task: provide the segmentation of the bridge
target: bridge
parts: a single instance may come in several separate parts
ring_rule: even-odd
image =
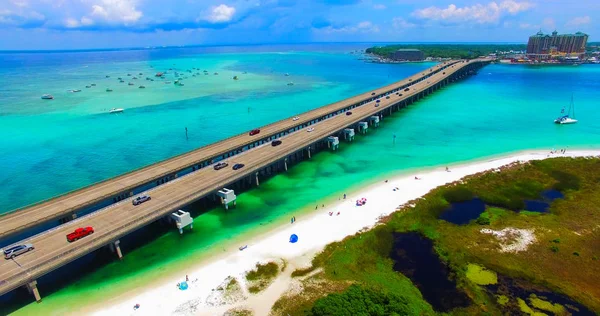
[[[252,136],[247,134],[239,135],[153,165],[35,204],[0,217],[0,238],[20,233],[44,223],[66,217],[62,224],[20,241],[33,244],[36,249],[10,260],[0,260],[0,295],[25,285],[40,302],[41,298],[36,286],[37,278],[102,247],[109,246],[121,257],[119,238],[133,231],[160,219],[193,202],[214,198],[216,192],[225,187],[231,187],[240,189],[259,184],[260,178],[278,172],[287,170],[288,164],[311,158],[310,154],[328,147],[328,137],[337,135],[342,138],[348,130],[375,123],[384,117],[455,81],[467,76],[488,63],[487,58],[468,61],[452,61],[441,64],[385,87],[338,102],[298,115],[298,119],[287,119],[262,127],[260,134]],[[79,227],[94,226],[95,233],[72,243],[67,242],[66,235]],[[151,200],[138,206],[132,205],[130,197],[143,192],[152,196]],[[221,170],[206,167],[222,159],[231,165]],[[237,163],[245,164],[244,168],[233,170],[230,166]],[[270,141],[278,138],[282,143],[278,146],[271,146]],[[306,126],[312,127],[313,131],[307,133]],[[77,213],[88,213],[76,218]]]

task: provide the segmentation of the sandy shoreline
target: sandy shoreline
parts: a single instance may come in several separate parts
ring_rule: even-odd
[[[290,284],[289,274],[296,268],[308,266],[316,253],[329,243],[340,240],[367,227],[372,227],[380,217],[394,212],[398,206],[425,194],[434,188],[457,180],[465,176],[500,167],[513,162],[546,159],[549,155],[549,151],[539,151],[520,152],[461,164],[449,165],[450,173],[443,167],[432,168],[390,178],[386,183],[382,181],[349,194],[346,199],[314,211],[309,214],[296,215],[296,223],[281,226],[247,240],[248,249],[241,251],[231,251],[213,256],[182,272],[179,277],[156,283],[132,293],[131,292],[115,297],[94,312],[95,315],[161,315],[177,313],[183,315],[220,315],[229,308],[236,306],[246,306],[260,315],[267,313],[272,305]],[[245,272],[252,269],[258,262],[276,261],[280,262],[283,258],[288,264],[286,271],[277,279],[273,285],[257,295],[243,294],[246,298],[234,304],[214,307],[214,290],[229,276],[233,276],[243,283]],[[575,157],[600,155],[600,150],[575,150],[569,149],[566,154],[553,154],[549,157]],[[190,280],[188,289],[184,291],[178,289],[176,284],[185,280],[187,274]],[[290,244],[289,238],[291,234],[298,234],[299,240],[296,244]],[[367,203],[363,206],[356,206],[356,199],[367,198]],[[140,308],[134,311],[134,304],[140,304]],[[415,175],[421,179],[415,181]]]

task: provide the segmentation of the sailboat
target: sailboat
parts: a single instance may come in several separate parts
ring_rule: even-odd
[[[553,121],[557,124],[573,124],[578,122],[575,118],[575,110],[574,108],[573,95],[566,115],[562,115],[560,116],[556,119]],[[564,107],[561,111],[561,115],[565,113],[565,110]],[[571,115],[572,112],[572,117]]]

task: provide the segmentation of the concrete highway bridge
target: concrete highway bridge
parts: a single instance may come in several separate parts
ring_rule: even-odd
[[[442,63],[393,84],[297,115],[260,128],[260,133],[252,136],[247,133],[234,136],[224,140],[146,167],[14,211],[0,217],[0,245],[30,243],[34,245],[34,250],[9,260],[0,259],[0,295],[25,285],[39,302],[41,298],[36,285],[38,278],[102,247],[109,246],[121,259],[120,238],[146,225],[166,217],[185,206],[200,200],[214,199],[218,191],[224,188],[240,190],[259,184],[260,179],[278,172],[287,171],[288,165],[310,158],[312,153],[329,148],[335,150],[341,139],[352,140],[355,132],[362,133],[379,125],[384,116],[405,107],[444,86],[474,73],[491,60],[485,59],[458,60]],[[93,226],[95,233],[70,244],[65,237],[78,227]],[[132,205],[131,198],[142,193],[149,194],[152,199],[138,206]],[[216,171],[211,165],[221,161],[229,162],[229,166]],[[236,163],[245,164],[243,168],[236,170],[231,168]],[[276,139],[281,141],[280,145],[272,147],[271,142]]]

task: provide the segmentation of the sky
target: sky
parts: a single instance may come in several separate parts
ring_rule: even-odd
[[[590,35],[590,40],[600,40],[600,0],[451,0],[213,0],[0,0],[0,50],[117,48],[126,47],[279,43],[341,42],[526,42],[528,37],[540,30],[549,33],[556,29],[560,34],[581,31]]]

